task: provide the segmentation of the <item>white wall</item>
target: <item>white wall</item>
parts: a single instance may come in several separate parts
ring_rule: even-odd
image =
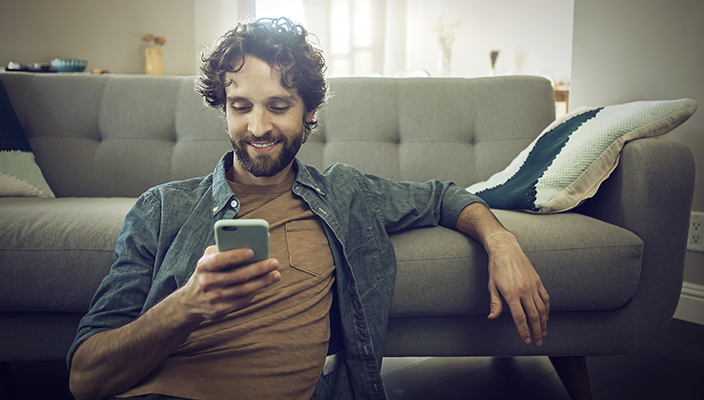
[[[88,69],[100,68],[115,73],[137,74],[144,72],[144,45],[139,39],[146,33],[164,36],[168,42],[163,48],[165,74],[193,75],[199,66],[199,57],[204,45],[210,46],[220,34],[234,25],[241,15],[250,15],[254,9],[253,0],[0,0],[0,67],[11,61],[23,63],[48,62],[54,57],[89,59]],[[487,75],[490,71],[489,52],[494,49],[500,50],[497,66],[497,74],[516,73],[546,75],[558,80],[570,78],[573,0],[437,0],[430,2],[423,0],[387,0],[389,12],[401,11],[407,19],[400,25],[406,32],[404,39],[386,38],[396,44],[405,43],[405,51],[398,52],[404,60],[394,62],[394,69],[425,69],[435,76],[439,75],[437,38],[432,28],[438,17],[444,16],[447,21],[459,20],[460,24],[453,49],[452,70],[454,76],[470,77]],[[305,0],[312,8],[322,1]]]
[[[586,105],[605,105],[640,100],[674,99],[686,97],[698,100],[700,109],[688,121],[666,137],[688,145],[695,157],[697,172],[693,210],[704,211],[704,26],[704,1],[698,0],[576,0],[574,12],[574,29],[572,82],[570,108]],[[685,280],[700,285],[704,285],[704,253],[687,252]]]
[[[246,3],[250,1],[236,0],[193,0],[194,32],[194,43],[195,47],[194,52],[194,65],[200,68],[201,58],[201,54],[208,54],[221,35],[226,32],[237,24],[241,13],[245,15],[252,12],[254,6]]]
[[[439,76],[437,35],[432,29],[438,18],[443,17],[445,21],[460,21],[454,46],[451,66],[453,76],[468,77],[485,76],[491,73],[489,53],[494,49],[501,50],[496,65],[496,75],[513,74],[526,74],[550,76],[555,80],[569,79],[571,72],[572,56],[573,0],[433,0],[406,0],[407,24],[406,69],[425,69],[435,76]]]
[[[21,63],[47,63],[54,58],[88,59],[88,70],[98,68],[117,73],[135,74],[144,72],[144,46],[141,37],[148,33],[165,37],[167,42],[163,49],[164,74],[189,75],[195,73],[197,66],[194,55],[195,42],[194,25],[194,0],[0,0],[0,66],[6,66],[10,60]]]

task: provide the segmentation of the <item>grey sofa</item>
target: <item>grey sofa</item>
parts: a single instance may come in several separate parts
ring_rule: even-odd
[[[487,255],[477,242],[457,232],[440,227],[410,231],[393,236],[398,268],[385,353],[389,356],[550,356],[573,397],[577,399],[586,379],[584,356],[614,355],[630,351],[655,337],[670,322],[679,298],[682,281],[685,246],[694,179],[693,157],[685,146],[663,139],[641,139],[625,145],[619,166],[594,197],[572,212],[553,215],[534,215],[516,211],[494,210],[503,224],[515,234],[551,294],[552,311],[543,347],[523,345],[507,312],[495,321],[488,321]],[[63,359],[72,340],[78,322],[114,259],[113,248],[124,216],[142,191],[159,183],[208,174],[229,147],[222,115],[205,107],[194,89],[194,77],[98,76],[87,74],[44,75],[0,73],[13,105],[55,199],[0,197],[0,361]],[[543,78],[522,76],[478,79],[330,79],[332,97],[320,114],[320,128],[301,149],[300,159],[321,169],[335,162],[349,163],[364,171],[397,180],[449,179],[465,187],[502,169],[555,118],[554,95],[550,83]],[[577,371],[576,379],[565,381],[570,372]]]

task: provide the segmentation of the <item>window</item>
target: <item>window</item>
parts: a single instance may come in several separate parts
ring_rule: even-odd
[[[303,0],[256,0],[256,5],[255,12],[256,18],[271,18],[286,17],[298,23],[305,25],[305,17],[303,5]]]

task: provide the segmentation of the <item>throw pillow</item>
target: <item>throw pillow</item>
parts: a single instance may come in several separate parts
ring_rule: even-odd
[[[582,108],[557,120],[550,125],[502,171],[494,175],[486,181],[472,185],[466,189],[476,194],[488,203],[492,208],[521,210],[542,214],[555,213],[570,210],[594,195],[602,182],[611,174],[618,164],[621,150],[626,143],[639,138],[656,137],[667,133],[688,119],[696,110],[698,102],[689,99],[666,101],[645,101],[594,108]]]
[[[11,104],[4,86],[0,80],[0,197],[55,197],[52,191],[46,182],[41,171],[35,162],[34,154]]]

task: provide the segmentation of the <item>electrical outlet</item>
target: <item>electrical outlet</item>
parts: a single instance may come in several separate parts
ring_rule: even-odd
[[[691,212],[688,236],[687,246],[687,250],[700,252],[704,252],[704,213],[700,212],[695,212]]]

